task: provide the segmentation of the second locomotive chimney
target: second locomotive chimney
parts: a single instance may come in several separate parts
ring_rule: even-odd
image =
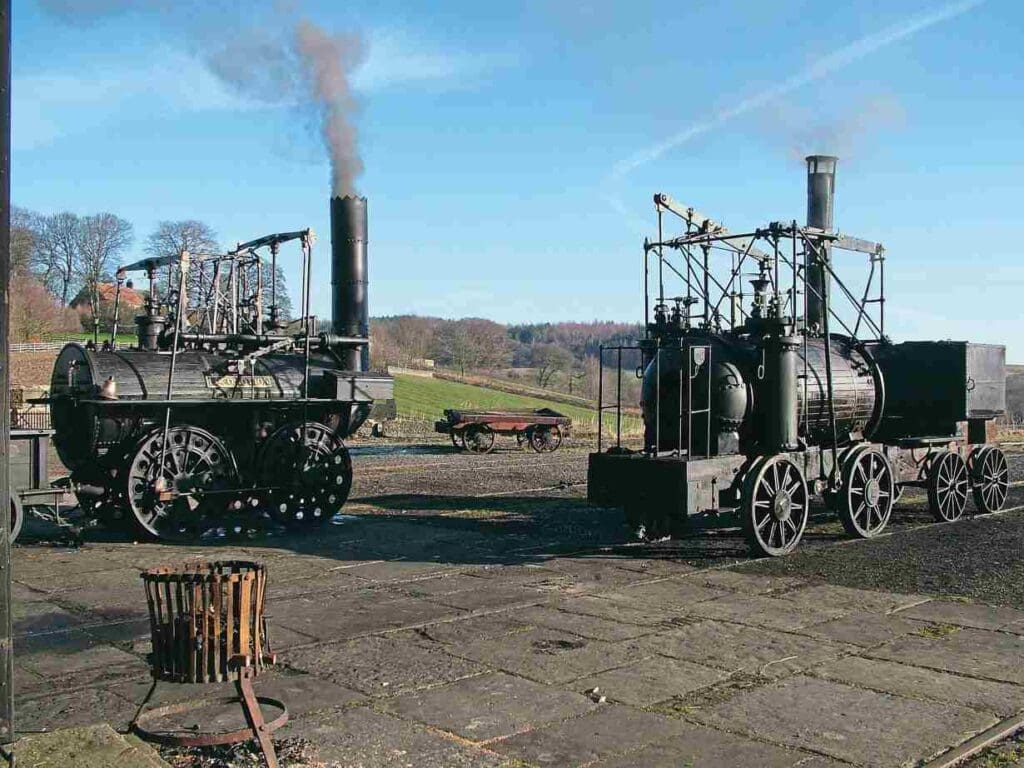
[[[837,157],[822,155],[811,155],[806,158],[807,166],[807,226],[831,231],[833,224],[833,211]],[[809,252],[805,257],[806,327],[812,331],[819,331],[823,328],[824,302],[828,289],[828,274],[820,262]],[[825,245],[820,255],[828,261],[830,254],[831,246]]]
[[[331,200],[331,238],[332,324],[334,335],[369,338],[367,236],[367,202],[365,197],[347,196],[334,196]],[[362,348],[347,346],[342,348],[341,353],[345,370],[369,371],[369,347],[365,344]]]

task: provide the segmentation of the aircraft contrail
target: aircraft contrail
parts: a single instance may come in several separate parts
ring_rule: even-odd
[[[608,177],[609,181],[619,179],[637,168],[658,158],[668,151],[739,116],[765,105],[803,86],[821,79],[879,50],[944,21],[961,15],[982,4],[986,0],[962,0],[942,6],[932,11],[914,16],[873,34],[861,38],[815,61],[799,72],[758,94],[746,98],[731,107],[724,108],[618,163],[612,169]]]

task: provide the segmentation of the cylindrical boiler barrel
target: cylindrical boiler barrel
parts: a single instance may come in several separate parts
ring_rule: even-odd
[[[332,197],[331,204],[332,278],[332,317],[333,333],[345,337],[369,337],[368,315],[367,204],[366,198],[354,196]],[[346,370],[369,371],[369,348],[365,345],[361,348],[349,346],[339,349]]]
[[[807,226],[827,230],[832,229],[835,184],[836,156],[812,155],[806,158],[807,166]],[[806,321],[807,327],[813,331],[821,331],[823,327],[825,298],[828,290],[828,276],[819,259],[808,249],[805,259],[806,286],[805,284],[807,306]],[[827,259],[830,249],[829,245],[822,245],[820,257]]]

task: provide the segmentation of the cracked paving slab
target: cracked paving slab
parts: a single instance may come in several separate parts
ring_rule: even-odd
[[[488,671],[484,665],[447,653],[443,646],[426,642],[411,631],[380,636],[369,636],[345,642],[299,649],[285,654],[283,660],[291,668],[324,678],[374,697],[391,696],[407,691],[446,683]]]
[[[743,693],[711,709],[694,712],[692,716],[706,724],[733,731],[740,731],[778,744],[811,750],[859,765],[881,768],[909,767],[969,738],[998,721],[994,716],[954,705],[929,703],[802,676]]]
[[[501,673],[492,673],[462,680],[445,686],[404,695],[385,702],[384,706],[398,716],[423,723],[477,742],[510,736],[534,727],[584,714],[598,706],[585,696]]]
[[[1024,685],[1024,637],[1011,634],[974,629],[963,629],[939,638],[934,638],[911,635],[899,639],[887,645],[867,651],[866,655],[876,658],[927,667],[968,676],[985,678]]]

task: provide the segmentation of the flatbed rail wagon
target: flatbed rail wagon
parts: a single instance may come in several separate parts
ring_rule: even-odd
[[[476,453],[487,453],[494,449],[496,435],[506,435],[515,436],[519,446],[526,442],[538,453],[553,452],[561,446],[564,437],[570,436],[572,419],[548,408],[532,410],[498,411],[474,411],[454,409],[446,409],[442,420],[435,421],[435,432],[449,435],[454,446]]]

